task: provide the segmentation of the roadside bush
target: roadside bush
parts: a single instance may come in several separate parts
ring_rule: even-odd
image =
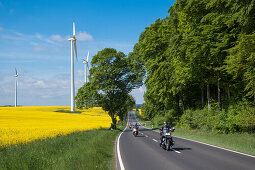
[[[155,126],[158,126],[163,124],[164,120],[164,116],[161,114],[157,115],[153,118],[153,120],[152,121]]]
[[[179,123],[180,127],[186,129],[201,129],[210,130],[215,133],[225,133],[248,132],[255,132],[255,110],[254,106],[253,106],[247,102],[244,101],[229,107],[228,110],[224,110],[220,111],[216,107],[212,107],[209,109],[206,107],[200,110],[186,110],[182,116],[181,117]]]
[[[171,126],[175,126],[177,124],[179,117],[177,115],[179,114],[173,109],[169,110],[168,110],[164,117],[164,121],[167,121]]]
[[[198,126],[193,123],[193,115],[194,111],[192,110],[186,110],[182,116],[181,116],[179,124],[178,124],[181,128],[186,129],[196,129],[197,127]]]

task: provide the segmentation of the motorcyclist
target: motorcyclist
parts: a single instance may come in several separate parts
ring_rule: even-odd
[[[160,146],[161,146],[163,142],[163,138],[165,138],[166,129],[167,130],[171,129],[170,128],[170,127],[166,121],[165,120],[164,124],[160,129],[160,135],[161,135],[160,139],[161,143],[160,141]]]
[[[134,126],[134,128],[137,128],[138,130],[138,126],[137,122]]]
[[[132,125],[130,122],[129,127],[131,130]]]

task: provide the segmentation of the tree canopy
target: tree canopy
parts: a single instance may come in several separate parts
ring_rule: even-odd
[[[219,111],[234,103],[244,99],[251,101],[253,96],[255,100],[254,58],[255,46],[254,47],[255,0],[178,0],[168,10],[169,14],[166,18],[158,19],[143,31],[140,35],[138,43],[134,47],[134,52],[137,58],[145,68],[146,72],[146,78],[145,83],[147,91],[144,96],[145,102],[143,107],[148,118],[152,118],[156,115],[161,114],[167,114],[169,110],[175,109],[175,116],[179,117],[187,108],[198,108],[206,106],[206,102],[209,108],[217,104]]]
[[[97,89],[98,93],[97,103],[106,111],[107,111],[112,120],[112,128],[116,128],[116,116],[119,116],[122,121],[126,113],[127,115],[127,109],[134,105],[134,99],[127,93],[130,93],[132,89],[136,88],[142,85],[143,72],[137,70],[142,68],[136,68],[140,66],[136,64],[132,57],[128,57],[122,52],[118,52],[114,49],[110,48],[105,48],[97,53],[92,59],[90,73],[89,78],[92,85],[94,87]]]

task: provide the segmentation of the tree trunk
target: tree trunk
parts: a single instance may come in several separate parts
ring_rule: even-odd
[[[182,95],[179,95],[181,100],[182,106],[183,113],[185,111],[185,107]]]
[[[204,85],[201,89],[201,97],[202,107],[204,107]]]
[[[111,129],[116,129],[116,118],[114,117],[114,113],[111,113],[112,124],[111,125]]]
[[[230,100],[230,90],[228,86],[227,89],[228,100]]]
[[[218,107],[219,111],[222,111],[222,105],[221,96],[220,83],[220,74],[218,71],[217,75],[218,73],[218,84],[217,82],[218,90]]]
[[[176,95],[176,106],[179,111],[179,97],[180,96]]]
[[[208,107],[208,111],[210,108],[210,87],[208,83],[207,86],[207,95]]]

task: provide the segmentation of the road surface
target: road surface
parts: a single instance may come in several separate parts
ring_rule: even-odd
[[[173,137],[175,144],[172,150],[168,151],[162,149],[159,145],[159,133],[149,129],[147,129],[140,125],[139,131],[139,135],[136,137],[133,136],[132,131],[126,128],[119,138],[119,143],[117,146],[119,151],[118,158],[118,165],[118,169],[133,170],[183,170],[181,169],[190,170],[211,170],[209,169],[216,170],[255,170],[255,157],[252,157],[218,148],[195,142],[175,137]],[[129,112],[129,119],[128,124],[130,123],[135,124],[137,121],[133,111]]]

